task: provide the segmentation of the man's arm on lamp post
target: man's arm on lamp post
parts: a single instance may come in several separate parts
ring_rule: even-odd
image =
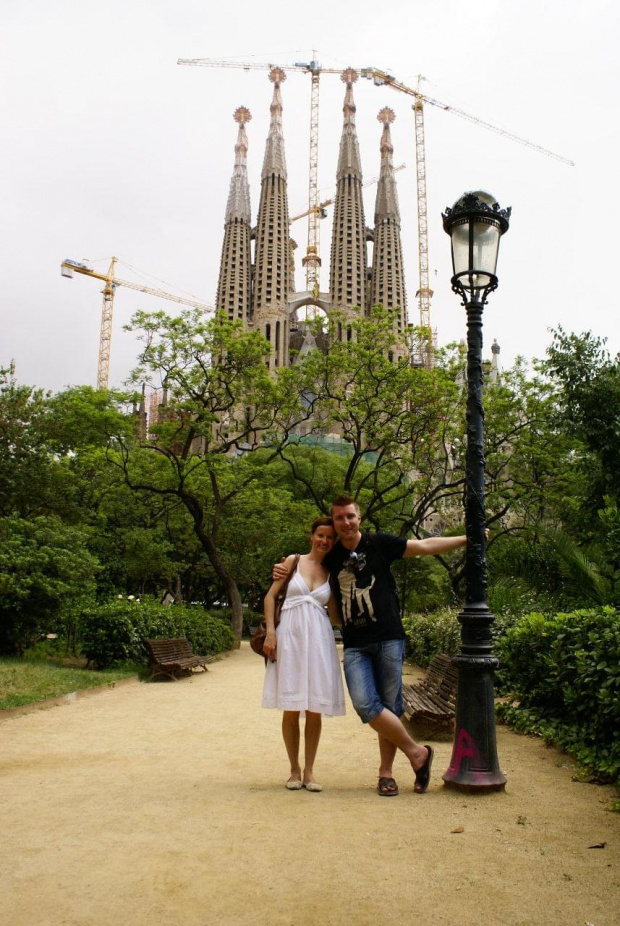
[[[439,555],[466,546],[467,540],[465,535],[451,537],[430,537],[422,540],[416,539],[408,539],[404,557],[409,557],[429,555]],[[486,540],[488,540],[489,532],[486,528],[485,533]]]

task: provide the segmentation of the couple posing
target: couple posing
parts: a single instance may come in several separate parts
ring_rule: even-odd
[[[446,553],[466,544],[466,537],[408,539],[384,533],[361,533],[361,512],[353,498],[343,495],[334,499],[330,518],[322,517],[312,522],[310,553],[301,556],[288,585],[279,626],[274,628],[274,601],[294,566],[297,557],[291,556],[274,568],[274,582],[266,596],[264,611],[267,633],[264,649],[268,656],[262,706],[283,709],[282,731],[292,773],[285,786],[290,790],[323,790],[314,778],[313,768],[320,738],[322,714],[332,716],[345,714],[341,674],[331,623],[342,624],[345,677],[351,700],[360,718],[377,732],[380,757],[378,791],[381,796],[396,796],[399,790],[391,769],[398,748],[407,756],[415,776],[414,791],[423,794],[429,786],[433,748],[415,743],[402,724],[402,667],[404,659],[405,637],[391,563],[399,558]],[[300,734],[299,716],[303,710],[306,718],[304,734],[305,762],[302,772],[299,760]]]

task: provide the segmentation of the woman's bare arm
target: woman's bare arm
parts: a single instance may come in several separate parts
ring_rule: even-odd
[[[272,658],[276,649],[276,639],[274,619],[274,610],[276,597],[281,590],[292,567],[296,556],[292,554],[285,560],[283,565],[286,567],[286,573],[284,577],[273,582],[264,599],[264,604],[263,611],[266,627],[266,635],[263,650],[268,658]]]

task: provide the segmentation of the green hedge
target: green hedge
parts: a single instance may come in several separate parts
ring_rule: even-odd
[[[611,606],[560,614],[550,617],[536,612],[526,616],[499,641],[498,652],[502,667],[500,674],[503,690],[511,694],[511,702],[498,706],[499,716],[522,732],[535,732],[572,753],[581,765],[603,778],[616,782],[620,780],[620,616]]]
[[[164,606],[153,600],[138,600],[121,597],[82,612],[82,651],[88,660],[102,669],[124,661],[147,662],[147,655],[143,642],[143,638],[187,637],[195,653],[199,655],[211,655],[231,649],[235,642],[228,612],[209,611],[197,606]]]
[[[406,655],[417,665],[426,669],[435,653],[443,653],[450,655],[457,655],[460,651],[460,625],[457,619],[458,610],[448,608],[425,614],[408,615],[402,620],[407,635],[406,646]]]

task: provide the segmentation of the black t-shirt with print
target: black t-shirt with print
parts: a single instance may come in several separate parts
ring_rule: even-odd
[[[394,639],[405,639],[395,582],[390,567],[392,562],[403,557],[406,547],[406,539],[389,534],[379,532],[370,534],[364,532],[355,551],[349,551],[338,542],[326,557],[324,563],[334,580],[332,584],[341,610],[344,648],[366,645],[370,643]]]

